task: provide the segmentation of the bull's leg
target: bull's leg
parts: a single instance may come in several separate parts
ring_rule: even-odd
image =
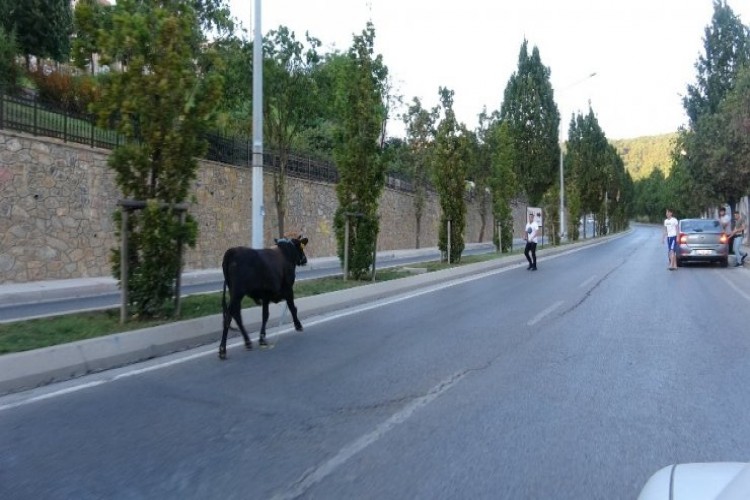
[[[263,299],[262,304],[262,323],[260,332],[259,337],[259,346],[268,346],[266,339],[265,341],[266,333],[266,327],[269,316],[269,299]]]
[[[245,328],[242,320],[241,309],[241,303],[242,297],[234,298],[234,296],[230,302],[229,309],[231,316],[235,321],[243,337],[246,349],[248,350],[252,350],[252,344],[248,334]]]
[[[297,313],[297,309],[294,303],[293,295],[290,295],[286,300],[289,309],[293,319],[294,326],[296,331],[303,331],[303,327],[298,317]]]

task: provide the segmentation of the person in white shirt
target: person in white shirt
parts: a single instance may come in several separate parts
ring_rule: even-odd
[[[529,218],[525,228],[524,238],[526,241],[526,245],[524,250],[524,254],[529,263],[527,270],[537,271],[537,265],[536,251],[537,243],[537,237],[539,229],[539,226],[535,219],[535,215],[529,212]]]
[[[719,216],[720,226],[722,230],[728,237],[728,253],[732,254],[733,242],[733,237],[731,236],[732,230],[732,224],[731,217],[727,214],[724,206],[719,208]]]
[[[677,270],[676,259],[676,250],[678,226],[678,220],[673,217],[673,213],[671,209],[666,209],[666,218],[664,222],[664,228],[662,242],[666,240],[668,248],[669,262],[669,270]]]

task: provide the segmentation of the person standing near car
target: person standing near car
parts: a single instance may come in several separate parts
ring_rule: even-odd
[[[748,254],[742,252],[742,247],[747,224],[746,219],[737,209],[733,212],[734,218],[734,228],[731,234],[734,242],[734,251],[736,260],[735,267],[743,266]]]
[[[676,261],[676,243],[678,227],[678,220],[673,217],[673,213],[671,209],[666,209],[666,218],[664,222],[664,229],[662,242],[667,241],[669,264],[668,270],[677,270]]]
[[[536,251],[539,226],[535,219],[534,213],[528,213],[528,222],[525,228],[524,238],[526,242],[524,254],[529,263],[527,270],[537,271],[537,262]]]
[[[720,226],[722,230],[728,237],[728,253],[731,254],[732,252],[733,237],[731,236],[732,230],[732,223],[730,215],[726,213],[726,210],[724,206],[719,208],[719,218]]]

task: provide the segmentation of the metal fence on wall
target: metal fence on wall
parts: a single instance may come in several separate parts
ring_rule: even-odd
[[[124,142],[124,138],[114,130],[98,127],[93,115],[56,109],[41,103],[36,98],[8,95],[0,92],[0,128],[14,130],[37,136],[53,137],[64,141],[106,149],[114,149]],[[244,167],[252,167],[252,145],[249,139],[237,137],[229,137],[214,133],[204,135],[208,145],[204,159]],[[292,177],[322,182],[337,183],[339,179],[338,171],[333,163],[308,156],[289,154],[287,160],[286,174]],[[393,175],[387,175],[386,186],[392,189],[407,192],[415,192],[411,182]],[[275,151],[264,151],[264,168],[272,171],[280,169],[280,156]]]
[[[37,136],[53,137],[68,142],[72,142],[107,149],[112,149],[120,145],[122,138],[116,131],[109,129],[103,129],[95,126],[93,116],[56,110],[42,104],[37,99],[1,94],[0,99],[0,128],[15,130]]]

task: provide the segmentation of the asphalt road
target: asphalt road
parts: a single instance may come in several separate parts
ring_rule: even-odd
[[[236,344],[225,363],[216,359],[215,345],[29,392],[27,397],[0,398],[0,498],[26,499],[153,498],[192,498],[523,499],[633,499],[652,472],[674,462],[746,461],[750,435],[750,400],[744,383],[750,370],[750,340],[745,331],[750,290],[746,270],[691,265],[669,273],[659,228],[639,226],[626,236],[540,261],[537,273],[516,266],[305,321],[305,333],[272,329],[273,350],[246,352]]]

